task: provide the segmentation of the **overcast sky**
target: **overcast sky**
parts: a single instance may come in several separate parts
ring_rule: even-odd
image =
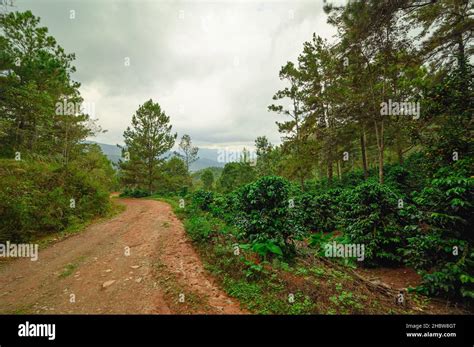
[[[15,0],[17,10],[29,9],[41,19],[41,24],[49,28],[50,33],[66,51],[76,54],[74,79],[82,84],[81,93],[87,103],[93,103],[100,126],[109,131],[92,140],[110,144],[123,143],[122,135],[137,107],[151,98],[163,107],[179,137],[187,132],[192,138],[194,143],[202,147],[251,147],[257,136],[266,135],[272,143],[280,144],[280,137],[275,124],[281,117],[266,110],[272,102],[272,95],[284,85],[278,78],[279,68],[290,60],[294,61],[302,50],[303,42],[311,39],[313,33],[331,40],[336,30],[327,24],[322,0],[304,1],[212,1],[110,0]]]

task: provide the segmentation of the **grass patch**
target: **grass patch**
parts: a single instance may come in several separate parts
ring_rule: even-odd
[[[75,262],[67,264],[59,275],[59,278],[64,278],[68,277],[75,272],[78,267],[80,264],[85,258],[85,256],[80,256]]]
[[[78,265],[79,264],[69,263],[59,275],[60,278],[65,278],[69,276],[77,269]]]

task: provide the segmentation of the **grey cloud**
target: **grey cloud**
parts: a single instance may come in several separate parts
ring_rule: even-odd
[[[95,103],[100,124],[110,131],[93,140],[108,143],[121,143],[123,130],[130,124],[132,114],[142,103],[151,98],[159,102],[170,117],[175,131],[190,134],[194,142],[203,146],[252,145],[256,136],[267,135],[272,142],[278,143],[280,136],[274,121],[282,118],[267,111],[267,106],[272,103],[272,94],[283,86],[278,77],[279,68],[289,60],[295,60],[302,49],[303,42],[310,39],[314,32],[328,39],[336,32],[326,24],[322,1],[221,1],[216,2],[192,1],[58,0],[16,0],[18,10],[31,9],[34,14],[42,18],[42,23],[67,51],[76,53],[77,72],[73,77],[82,84],[81,92],[87,101]],[[130,57],[130,67],[124,67],[124,57]],[[70,20],[70,10],[75,10],[76,19]]]

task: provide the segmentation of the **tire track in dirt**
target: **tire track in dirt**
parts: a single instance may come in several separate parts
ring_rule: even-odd
[[[117,313],[140,314],[167,314],[182,313],[235,314],[244,313],[237,301],[228,297],[216,284],[210,275],[205,271],[202,263],[186,236],[182,223],[176,217],[168,204],[159,201],[138,199],[117,199],[127,207],[124,212],[107,221],[96,223],[86,228],[83,232],[56,243],[39,252],[39,259],[35,262],[25,259],[13,260],[0,269],[0,313],[37,313],[62,314],[67,313],[108,314]]]

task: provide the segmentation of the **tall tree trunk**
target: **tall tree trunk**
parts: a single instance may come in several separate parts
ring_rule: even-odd
[[[458,32],[456,39],[458,46],[458,58],[457,56],[458,64],[458,68],[460,72],[463,79],[462,82],[463,88],[467,86],[466,82],[468,81],[469,76],[466,76],[466,60],[465,45],[463,40],[462,33]],[[462,12],[459,8],[459,4],[456,2],[454,2],[455,10],[457,17],[457,25],[459,25],[466,20]],[[464,89],[463,92],[467,92]]]
[[[368,165],[367,160],[366,141],[366,136],[365,129],[363,126],[360,138],[361,145],[362,161],[364,175],[364,179],[367,179],[368,177]]]
[[[460,73],[461,79],[461,93],[462,93],[465,100],[468,100],[469,88],[468,88],[470,76],[467,73],[466,58],[465,51],[465,47],[462,36],[460,33],[458,36],[458,68]],[[465,106],[467,105],[466,103]]]
[[[37,123],[36,118],[34,118],[33,123],[33,127],[31,131],[31,137],[29,143],[29,150],[31,153],[35,153],[35,147],[37,132]]]
[[[154,192],[152,192],[153,186],[153,159],[151,158],[149,159],[148,168],[148,187],[149,193],[150,195]]]
[[[403,164],[404,160],[403,155],[403,151],[402,147],[400,143],[398,143],[397,148],[398,163],[401,165]]]
[[[328,167],[328,171],[327,169],[328,175],[328,179],[329,183],[332,183],[333,179],[333,163],[331,154],[330,153],[330,158],[328,160],[328,164],[327,162]]]
[[[378,154],[379,182],[380,184],[384,184],[384,122],[382,119],[380,122],[380,130],[378,124],[376,120],[374,120],[376,139],[377,140]]]
[[[403,156],[403,148],[402,141],[401,130],[398,126],[398,123],[397,125],[396,132],[395,136],[396,148],[398,162],[401,166],[402,165],[404,161]]]
[[[69,135],[69,119],[67,116],[63,119],[65,119],[65,137],[63,155],[64,165],[66,168],[67,170],[69,159],[69,150],[68,146],[69,138],[68,133]]]

